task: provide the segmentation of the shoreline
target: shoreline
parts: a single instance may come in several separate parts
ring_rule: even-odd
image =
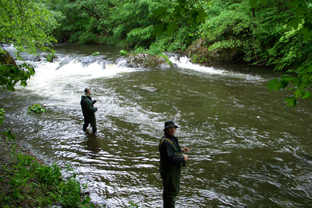
[[[26,150],[21,144],[17,143],[13,140],[8,140],[1,134],[0,141],[0,207],[80,207],[92,207],[101,208],[106,206],[104,205],[92,203],[88,192],[84,193],[79,182],[73,177],[68,179],[64,179],[60,171],[61,169],[55,165],[51,166],[47,165],[41,160],[30,152],[30,150]]]

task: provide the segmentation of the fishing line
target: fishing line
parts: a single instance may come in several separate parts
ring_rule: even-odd
[[[98,105],[97,109],[98,108],[99,108],[103,106],[104,106],[105,103],[103,102],[102,104]]]

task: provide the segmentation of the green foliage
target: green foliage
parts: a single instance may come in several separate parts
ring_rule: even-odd
[[[13,145],[12,144],[12,149],[14,152],[17,146],[15,143],[15,134],[12,133],[11,129],[7,128],[5,132],[4,130],[2,133],[6,138],[7,141],[11,141]]]
[[[11,129],[7,129],[7,130],[3,132],[3,135],[6,137],[8,141],[15,141],[15,136],[12,132]]]
[[[277,65],[276,69],[280,70],[292,68],[286,72],[290,73],[283,76],[279,79],[272,80],[268,85],[270,90],[274,89],[277,90],[287,88],[293,92],[292,95],[285,100],[288,106],[296,107],[298,98],[307,99],[311,99],[312,67],[312,57],[311,53],[312,49],[311,45],[312,41],[312,26],[311,9],[312,5],[306,1],[295,1],[291,0],[287,3],[290,9],[287,12],[292,14],[290,18],[284,18],[285,25],[284,27],[285,31],[273,47],[269,51],[275,60],[271,58],[270,61]],[[266,1],[260,0],[259,2],[266,5]],[[254,8],[257,4],[252,3]],[[258,0],[253,0],[254,2],[258,2]]]
[[[4,108],[1,108],[0,111],[0,125],[3,123],[4,119],[5,112]]]
[[[254,20],[250,11],[250,7],[246,1],[244,1],[237,3],[229,1],[224,3],[217,1],[211,1],[212,5],[209,8],[208,15],[209,19],[202,26],[200,31],[207,43],[210,43],[209,48],[210,51],[216,51],[224,49],[232,49],[234,48],[239,50],[244,51],[245,57],[244,56],[245,61],[250,61],[254,59],[254,55],[258,52],[255,50],[260,42],[254,40],[253,33],[252,33],[254,26]]]
[[[138,208],[139,206],[133,202],[131,201],[129,202],[130,206],[129,208]]]
[[[1,12],[0,21],[0,43],[12,43],[20,53],[21,52],[35,53],[38,48],[42,50],[49,50],[49,47],[45,46],[51,44],[51,42],[56,41],[49,33],[58,25],[52,14],[45,6],[41,1],[35,0],[18,1],[4,0],[0,0],[0,14]],[[0,53],[2,50],[0,48]]]
[[[303,67],[300,67],[295,70],[289,70],[289,73],[292,73],[293,76],[287,75],[282,76],[280,79],[275,79],[271,80],[268,84],[270,90],[281,90],[286,88],[289,87],[289,90],[293,91],[293,95],[289,97],[285,100],[288,106],[296,107],[298,98],[307,99],[311,98],[312,94],[311,92],[312,72],[312,66],[306,67],[301,66]]]
[[[148,53],[153,56],[156,55],[161,54],[164,50],[164,49],[163,45],[155,43],[156,44],[152,44],[147,52]]]
[[[222,2],[215,0],[211,0],[211,5],[206,8],[208,16],[206,23],[200,29],[202,35],[208,44],[210,51],[216,51],[224,49],[232,49],[236,48],[244,53],[244,60],[248,62],[259,63],[265,63],[280,69],[305,61],[304,58],[307,54],[310,61],[310,55],[311,45],[308,40],[304,40],[303,36],[300,32],[304,26],[299,24],[294,28],[289,26],[288,21],[292,9],[281,0],[273,1],[259,1],[263,4],[259,6],[258,1],[242,1],[232,1]]]
[[[155,26],[154,34],[157,36],[155,43],[162,46],[166,51],[182,51],[186,49],[192,42],[199,38],[198,29],[200,24],[204,23],[207,15],[203,8],[205,1],[189,0],[180,0],[178,1],[164,1],[158,4],[156,2],[152,7],[152,12],[155,17],[159,22]]]
[[[65,182],[61,182],[58,187],[58,190],[62,198],[61,197],[63,207],[78,207],[80,203],[81,204],[80,200],[81,198],[80,194],[81,194],[80,186],[79,182],[72,178]],[[90,201],[90,199],[89,199],[84,202],[86,202]]]
[[[153,33],[156,20],[150,12],[151,7],[150,5],[152,1],[148,0],[140,0],[136,1],[126,0],[127,1],[118,2],[115,7],[110,8],[110,15],[112,23],[109,25],[113,25],[112,38],[117,41],[117,45],[124,46],[128,46],[132,47],[137,46],[137,47],[142,46],[148,47],[154,39]]]
[[[46,8],[42,1],[38,0],[15,1],[7,0],[0,0],[0,43],[13,44],[17,51],[18,58],[21,52],[25,52],[35,54],[39,48],[41,51],[52,50],[48,47],[53,42],[57,40],[48,34],[57,27],[57,23],[54,17],[55,12],[52,12]],[[20,83],[23,87],[27,85],[26,81],[34,74],[34,69],[25,63],[19,66],[17,66],[1,59],[0,64],[0,86],[5,89],[13,91],[16,83],[20,81]],[[2,58],[6,53],[2,47],[0,47],[0,58]]]
[[[196,63],[206,63],[207,61],[207,59],[206,58],[202,56],[198,56],[196,53],[194,56],[192,56],[191,62]]]
[[[1,64],[0,62],[0,87],[1,85],[3,89],[11,90],[9,91],[15,91],[14,86],[20,81],[20,85],[25,87],[27,85],[26,81],[36,72],[34,70],[29,64],[25,63],[22,64],[17,67],[13,65]]]
[[[56,58],[55,54],[54,53],[50,53],[46,56],[46,60],[49,62],[53,62],[54,58]]]
[[[84,44],[87,43],[101,43],[112,44],[124,47],[128,47],[137,48],[142,47],[146,49],[155,41],[165,49],[171,51],[180,50],[184,50],[192,41],[196,40],[196,26],[205,20],[205,13],[201,5],[201,1],[196,0],[178,1],[164,0],[166,1],[140,0],[136,1],[130,0],[121,1],[79,0],[74,1],[60,0],[52,0],[47,3],[51,9],[62,12],[62,25],[56,30],[57,34],[61,34],[68,37],[58,37],[59,40],[65,40],[72,42]]]
[[[91,55],[93,56],[97,56],[100,55],[100,52],[95,52]]]
[[[39,104],[35,104],[31,106],[28,108],[28,109],[27,113],[29,114],[33,112],[37,114],[45,113],[46,111],[46,109],[44,108],[45,107]]]
[[[137,48],[136,48],[134,53],[147,53],[146,49],[142,48],[144,47],[139,47]]]
[[[57,165],[53,164],[52,167],[48,166],[41,166],[36,168],[35,172],[37,176],[40,181],[50,185],[56,184],[61,182],[62,181],[60,169]]]
[[[291,0],[287,1],[279,0],[262,0],[224,1],[212,0],[204,7],[208,16],[206,22],[200,27],[200,31],[210,52],[217,52],[226,49],[240,51],[245,55],[243,57],[245,62],[250,62],[254,64],[265,64],[273,67],[277,70],[287,70],[291,74],[272,81],[268,85],[270,90],[287,88],[294,93],[286,101],[288,106],[296,106],[297,98],[309,99],[311,96],[311,82],[310,67],[312,63],[312,26],[311,9],[312,5],[306,1],[295,1]]]
[[[149,40],[153,39],[153,35],[154,27],[153,25],[150,25],[144,28],[136,28],[132,29],[128,34],[127,32],[127,39],[125,39],[129,42],[138,42],[139,46],[142,42],[146,41],[149,42]]]
[[[77,42],[80,44],[88,44],[97,43],[98,39],[96,34],[91,33],[87,32],[82,32],[84,33],[81,33],[79,37]],[[72,42],[74,42],[73,40]]]
[[[173,63],[169,60],[169,57],[164,54],[159,54],[159,56],[163,57],[166,61],[166,63],[168,63],[170,67],[173,67]]]
[[[193,0],[179,0],[175,1],[166,1],[162,4],[156,5],[152,11],[155,16],[162,21],[156,25],[155,33],[160,37],[163,33],[167,33],[167,35],[171,35],[180,28],[180,24],[187,27],[192,28],[197,28],[199,24],[205,22],[206,14],[202,6],[201,1]]]
[[[124,50],[120,50],[120,52],[119,53],[124,56],[129,54],[128,53],[128,52]]]
[[[115,6],[110,0],[106,1],[98,0],[78,0],[74,1],[62,0],[52,0],[46,2],[46,5],[52,10],[57,12],[59,14],[55,17],[61,22],[61,26],[57,28],[54,32],[54,34],[60,41],[64,41],[74,43],[87,44],[96,43],[100,40],[99,35],[111,34],[112,27],[110,27],[111,22],[110,21],[109,8]]]
[[[15,150],[10,153],[10,166],[1,166],[0,169],[4,177],[0,178],[1,187],[8,191],[0,192],[0,207],[6,207],[9,203],[11,207],[51,207],[52,205],[61,203],[63,207],[95,207],[90,201],[90,197],[88,196],[84,198],[81,197],[81,187],[78,181],[75,180],[75,173],[69,179],[65,180],[62,178],[61,169],[54,163],[52,167],[41,164],[33,157],[27,154],[23,154]],[[17,144],[12,146],[16,148]],[[83,188],[87,188],[84,184]]]

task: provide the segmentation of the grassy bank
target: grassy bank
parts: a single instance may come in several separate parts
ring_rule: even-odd
[[[75,178],[74,172],[71,177],[65,180],[62,178],[61,169],[56,165],[52,165],[52,167],[45,165],[15,143],[14,136],[7,132],[6,138],[2,138],[0,140],[0,207],[8,208],[9,207],[50,207],[54,206],[67,207],[104,207],[101,205],[95,205],[90,202],[90,196],[82,194],[82,188],[86,188],[85,185],[81,185]],[[10,140],[6,139],[11,138]]]

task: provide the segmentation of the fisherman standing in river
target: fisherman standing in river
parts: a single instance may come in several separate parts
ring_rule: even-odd
[[[181,149],[179,145],[178,140],[174,135],[177,127],[173,121],[166,121],[164,129],[164,136],[160,140],[159,146],[160,158],[160,168],[159,168],[163,184],[163,198],[164,208],[174,208],[175,204],[176,196],[178,195],[180,187],[181,168],[182,164],[184,167],[188,159],[187,155],[182,156],[182,152],[188,152],[190,148],[183,148]]]
[[[92,100],[91,95],[91,90],[88,88],[86,88],[84,89],[85,95],[81,96],[81,101],[80,103],[81,105],[84,118],[83,131],[85,132],[90,123],[92,127],[92,133],[95,134],[96,134],[97,130],[96,123],[95,113],[98,109],[98,107],[94,107],[94,105],[96,102],[96,100]]]

